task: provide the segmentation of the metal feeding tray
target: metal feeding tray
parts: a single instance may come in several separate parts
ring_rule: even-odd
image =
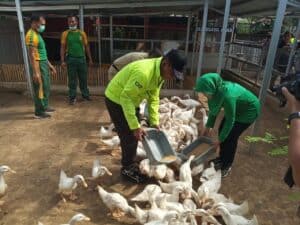
[[[189,157],[191,155],[195,155],[195,159],[192,161],[192,165],[195,166],[205,162],[213,156],[215,156],[215,147],[213,146],[213,142],[210,138],[204,137],[200,137],[197,139],[189,145],[184,148],[178,155],[183,161],[186,161]]]
[[[143,139],[142,143],[146,152],[147,156],[152,164],[156,164],[161,163],[167,164],[176,161],[177,157],[176,153],[172,148],[164,132],[154,129],[147,129],[146,132],[147,132],[147,136]]]

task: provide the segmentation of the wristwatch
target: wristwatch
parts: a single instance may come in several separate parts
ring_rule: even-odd
[[[288,118],[288,124],[290,125],[291,124],[291,120],[295,119],[297,119],[295,118],[300,119],[300,112],[297,112],[290,114]]]

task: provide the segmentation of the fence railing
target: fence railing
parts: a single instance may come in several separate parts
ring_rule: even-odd
[[[0,82],[26,82],[25,69],[23,64],[0,64]],[[100,67],[96,66],[89,67],[88,72],[88,85],[93,86],[105,87],[108,83],[108,73],[109,64],[104,64]],[[51,83],[61,85],[67,85],[68,82],[67,69],[62,67],[59,65],[55,65],[57,71],[57,75],[51,75]],[[174,81],[166,81],[164,85],[164,89],[174,89],[179,88]]]

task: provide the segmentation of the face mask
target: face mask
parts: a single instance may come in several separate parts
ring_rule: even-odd
[[[76,30],[77,29],[77,25],[73,25],[75,26],[69,26],[69,29],[72,30]]]
[[[37,31],[40,33],[44,32],[45,31],[45,27],[47,26],[43,25],[40,25]]]

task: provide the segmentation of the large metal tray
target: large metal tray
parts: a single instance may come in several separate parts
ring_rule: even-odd
[[[194,160],[192,162],[192,166],[195,166],[205,162],[212,157],[215,156],[215,150],[216,150],[211,139],[206,137],[200,137],[197,139],[189,145],[184,148],[178,155],[183,161],[186,161],[188,159],[188,155],[192,155],[195,150],[201,145],[203,144],[207,144],[210,146],[200,154],[198,156],[195,152],[195,156]]]
[[[147,136],[143,139],[142,143],[146,152],[147,156],[152,164],[160,164],[162,163],[167,164],[176,161],[177,157],[176,153],[172,148],[164,132],[154,129],[147,129],[146,132],[147,132]]]

